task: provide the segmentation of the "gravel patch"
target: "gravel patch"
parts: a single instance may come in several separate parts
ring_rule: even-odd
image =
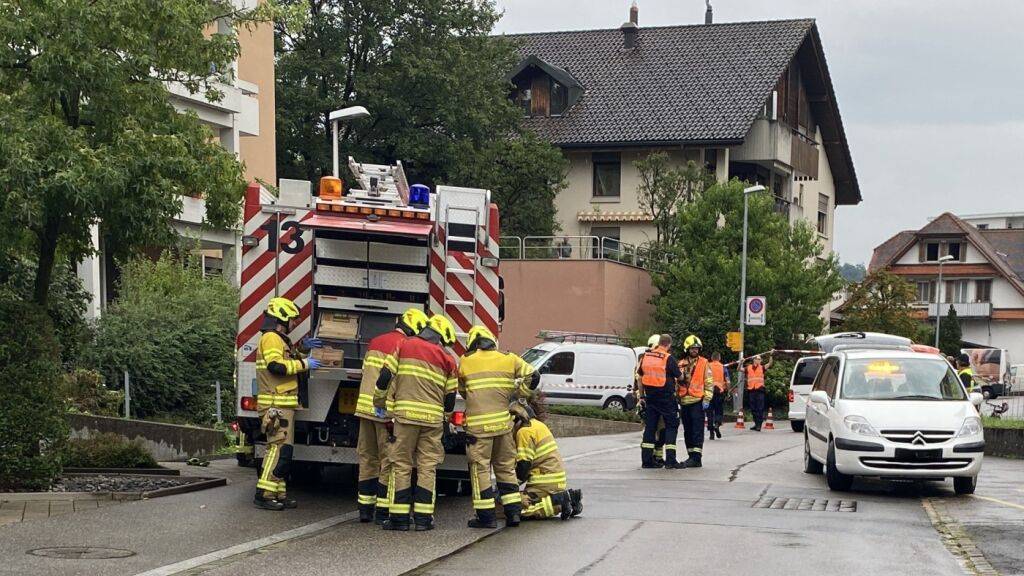
[[[179,486],[195,482],[197,478],[111,475],[95,474],[97,475],[69,476],[60,478],[51,489],[52,492],[146,492],[159,489]]]

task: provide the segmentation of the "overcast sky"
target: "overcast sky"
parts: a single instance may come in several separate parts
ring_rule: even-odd
[[[716,22],[816,17],[863,197],[861,205],[837,209],[835,247],[844,262],[867,263],[874,247],[899,230],[920,228],[931,217],[948,210],[956,214],[1024,210],[1024,88],[1024,0],[712,0]],[[629,0],[497,0],[505,15],[496,28],[500,33],[617,27],[628,18]],[[703,23],[704,0],[638,0],[640,26]]]

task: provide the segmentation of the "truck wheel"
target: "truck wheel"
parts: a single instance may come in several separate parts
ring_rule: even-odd
[[[626,411],[626,402],[624,398],[617,396],[613,396],[606,401],[603,406],[604,409],[622,412]]]
[[[809,474],[818,475],[822,474],[823,468],[822,464],[813,458],[810,453],[809,440],[806,433],[804,435],[804,452],[803,456],[804,472]]]
[[[954,490],[957,495],[968,495],[974,493],[977,485],[977,477],[953,477]]]
[[[805,423],[805,421],[801,420],[790,420],[791,428],[793,432],[803,432]]]
[[[827,460],[825,469],[826,481],[829,488],[834,491],[849,491],[852,485],[853,480],[853,476],[839,472],[836,466],[835,448],[834,441],[829,441]]]

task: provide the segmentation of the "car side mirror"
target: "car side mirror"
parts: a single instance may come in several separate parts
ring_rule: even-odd
[[[818,390],[816,391],[812,391],[808,398],[809,402],[820,404],[829,404],[830,400],[826,392],[822,390]]]
[[[969,392],[969,398],[970,402],[976,407],[980,407],[983,402],[984,398],[982,394],[977,392]]]

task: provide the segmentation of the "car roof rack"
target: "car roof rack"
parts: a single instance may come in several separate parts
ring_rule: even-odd
[[[547,342],[572,343],[592,343],[622,345],[628,345],[628,340],[613,334],[607,334],[549,330],[541,330],[537,337]]]
[[[855,351],[887,350],[906,351],[910,352],[914,350],[909,346],[885,344],[841,344],[833,347],[832,351],[835,352],[846,351],[844,352]]]

